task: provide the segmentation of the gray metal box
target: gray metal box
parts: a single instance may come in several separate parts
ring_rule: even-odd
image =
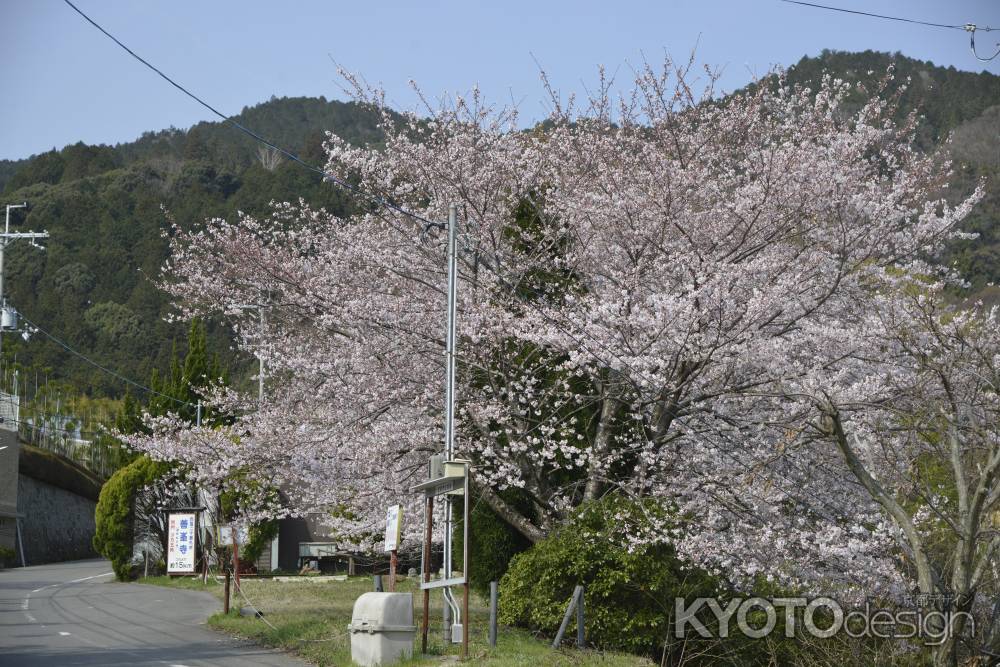
[[[413,600],[412,593],[369,592],[362,595],[356,600],[348,629],[351,637],[351,654],[353,662],[364,667],[387,665],[412,656],[416,626],[413,619]]]

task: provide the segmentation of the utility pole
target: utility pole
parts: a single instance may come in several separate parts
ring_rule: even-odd
[[[262,407],[264,399],[264,379],[265,365],[263,349],[263,345],[265,333],[265,310],[263,305],[259,305],[258,309],[260,328],[261,350],[258,356],[259,364],[259,371],[258,396],[259,406]]]
[[[2,353],[2,334],[5,329],[16,329],[16,321],[13,316],[12,309],[8,309],[4,293],[4,252],[8,244],[19,239],[27,239],[32,246],[40,248],[36,240],[50,237],[47,231],[39,232],[10,232],[10,215],[12,209],[27,208],[27,201],[20,204],[6,204],[5,226],[3,234],[0,234],[0,353]]]
[[[444,460],[449,462],[454,457],[454,420],[456,357],[457,262],[457,208],[453,203],[449,209],[448,238],[448,292],[446,349],[445,427]],[[450,579],[452,575],[453,518],[451,496],[445,495],[444,546],[443,562],[445,579]],[[444,587],[443,591],[445,607],[450,610],[451,628],[445,627],[446,634],[451,634],[454,642],[453,627],[469,621],[462,618],[459,606],[450,587]],[[463,564],[463,568],[467,570],[467,564]],[[468,497],[463,500],[468,503]]]
[[[259,315],[261,350],[258,354],[259,367],[258,382],[258,399],[259,405],[263,406],[264,394],[264,384],[265,364],[263,351],[263,347],[265,332],[265,306],[262,304],[232,304],[228,307],[241,310],[257,309]]]

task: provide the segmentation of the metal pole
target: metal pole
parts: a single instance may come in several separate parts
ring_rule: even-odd
[[[24,232],[11,234],[9,227],[10,213],[11,209],[26,208],[28,203],[11,205],[11,204],[6,205],[5,218],[5,226],[0,243],[0,312],[5,312],[6,308],[6,303],[4,293],[4,251],[9,242],[18,239],[26,239],[34,245],[36,239],[48,238],[48,232]],[[2,337],[3,327],[0,325],[0,355],[2,355]]]
[[[463,661],[468,658],[469,640],[469,602],[470,586],[466,572],[466,580],[463,586],[462,623],[462,642],[461,657]]]
[[[259,403],[262,407],[264,396],[264,377],[265,365],[263,349],[265,330],[265,312],[262,304],[259,308],[261,346],[261,350],[259,354],[259,382],[258,393]]]
[[[383,583],[381,575],[375,574],[373,576],[374,590],[376,592],[383,592]]]
[[[456,337],[457,265],[457,207],[453,203],[449,208],[448,243],[448,300],[447,304],[445,416],[445,462],[453,459],[454,445],[455,362]],[[450,578],[453,570],[452,563],[452,506],[450,497],[446,496],[445,505],[444,555],[443,560],[445,578]],[[446,626],[450,625],[448,618],[454,612],[455,621],[460,622],[458,606],[449,587],[444,587],[443,592],[446,611]],[[450,637],[450,627],[445,627],[446,638]]]
[[[424,583],[430,582],[430,570],[431,566],[430,562],[433,518],[433,496],[428,496],[426,501],[425,534],[424,544],[422,556],[422,578]],[[429,629],[429,605],[430,589],[423,589],[422,647],[421,652],[426,654]]]
[[[585,608],[584,604],[585,588],[581,586],[578,590],[579,590],[577,601],[577,647],[581,649],[585,648]]]
[[[225,572],[224,599],[224,614],[228,614],[230,607],[230,571],[227,569]]]
[[[19,548],[19,552],[21,561],[22,568],[27,566],[24,554],[23,545],[23,537],[22,532],[20,526],[20,517],[15,517],[16,532],[16,536]]]
[[[498,592],[498,581],[490,581],[489,623],[489,645],[495,648],[497,641],[497,614]]]
[[[0,317],[5,311],[6,305],[3,288],[4,288],[4,253],[8,240],[7,235],[9,232],[9,226],[10,210],[19,206],[7,204],[6,208],[4,237],[0,243]],[[0,324],[0,359],[2,359],[2,337],[3,329],[2,324]]]
[[[574,607],[581,596],[582,586],[577,585],[575,588],[556,636],[552,644],[553,649],[558,648],[561,643],[566,630],[568,627]]]
[[[462,658],[467,660],[470,628],[469,603],[470,585],[469,548],[470,550],[469,537],[470,495],[470,476],[471,472],[469,464],[464,464],[463,496],[462,500],[463,508],[463,577],[465,581],[463,585],[463,593],[462,616],[460,620],[462,624]]]
[[[446,586],[445,591],[445,599],[442,608],[442,636],[446,644],[447,645],[452,643],[452,622],[451,603],[448,599],[448,594],[449,590]]]

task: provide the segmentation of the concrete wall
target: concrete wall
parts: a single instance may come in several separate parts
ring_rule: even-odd
[[[18,511],[23,514],[21,526],[25,557],[28,565],[93,557],[97,555],[90,544],[95,531],[95,502],[74,493],[22,474],[18,483]]]
[[[16,532],[15,519],[17,511],[18,458],[20,448],[16,433],[8,429],[0,427],[0,547],[11,549],[16,549]]]

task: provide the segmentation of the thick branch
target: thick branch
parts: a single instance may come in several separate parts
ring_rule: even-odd
[[[868,471],[851,446],[844,431],[839,412],[832,405],[821,409],[831,421],[831,433],[849,468],[856,478],[869,493],[888,513],[903,532],[910,545],[917,570],[918,584],[922,592],[930,594],[935,592],[931,566],[924,549],[923,542],[912,521],[910,516],[905,510],[882,486]]]
[[[494,512],[534,544],[547,537],[545,533],[507,503],[487,485],[477,482],[473,475],[473,481],[480,497],[485,500]]]

